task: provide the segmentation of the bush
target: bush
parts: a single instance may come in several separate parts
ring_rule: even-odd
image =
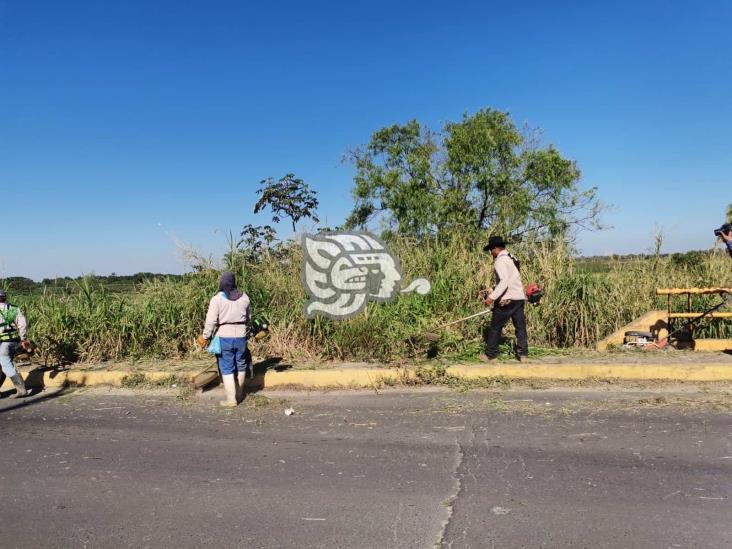
[[[273,334],[254,348],[256,354],[298,359],[325,359],[398,361],[415,353],[409,337],[443,323],[483,309],[476,296],[481,284],[491,285],[491,258],[482,251],[483,237],[455,234],[416,242],[408,238],[395,238],[389,243],[392,251],[400,258],[407,283],[419,276],[432,281],[432,291],[426,296],[407,294],[388,304],[370,304],[360,317],[338,322],[320,318],[307,321],[302,313],[306,298],[301,282],[302,251],[296,243],[278,247],[277,253],[265,253],[254,263],[236,254],[229,254],[227,261],[237,275],[240,287],[251,296],[254,314],[262,314],[270,320]],[[196,272],[181,277],[143,281],[127,294],[111,293],[91,280],[74,281],[68,291],[25,297],[19,300],[30,320],[31,334],[42,356],[50,361],[100,361],[130,358],[161,358],[184,357],[194,351],[194,337],[201,333],[209,299],[217,290],[218,271],[201,267]],[[570,249],[562,241],[513,246],[511,251],[521,258],[524,283],[537,282],[545,288],[545,297],[539,307],[527,307],[530,344],[545,347],[591,347],[600,339],[649,310],[665,307],[665,300],[654,295],[657,287],[711,286],[730,285],[729,258],[719,253],[693,255],[693,270],[686,260],[658,257],[611,262],[604,274],[576,268]],[[440,351],[455,355],[474,355],[480,339],[479,321],[469,321],[444,330]],[[706,324],[704,335],[718,337],[730,334],[729,327],[720,321]],[[703,310],[718,298],[711,296],[694,299],[694,310]]]

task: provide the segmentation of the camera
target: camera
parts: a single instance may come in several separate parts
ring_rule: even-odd
[[[726,235],[732,231],[732,223],[724,223],[719,229],[715,229],[713,234],[717,237],[721,237],[723,233]]]

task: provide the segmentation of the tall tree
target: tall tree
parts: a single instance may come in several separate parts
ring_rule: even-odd
[[[393,230],[418,237],[436,233],[445,228],[486,229],[519,235],[526,233],[541,235],[571,234],[575,229],[597,227],[601,207],[594,188],[580,189],[581,175],[575,161],[564,158],[554,146],[541,147],[538,132],[518,129],[507,112],[485,109],[456,122],[445,122],[440,132],[434,133],[413,120],[404,125],[395,125],[376,131],[367,146],[351,152],[350,157],[356,168],[353,192],[356,205],[346,225],[353,227],[364,227],[378,218]]]
[[[260,181],[260,189],[256,190],[260,197],[254,208],[254,214],[258,213],[268,206],[271,210],[273,222],[279,223],[283,217],[289,218],[294,232],[296,228],[296,223],[303,218],[310,218],[319,223],[317,212],[318,200],[315,193],[302,179],[296,178],[294,174],[290,173],[276,181],[272,177]]]
[[[435,158],[438,148],[430,132],[422,127],[416,120],[402,126],[394,125],[375,132],[366,148],[352,151],[350,157],[356,168],[353,193],[355,200],[354,209],[346,223],[346,227],[365,227],[374,216],[387,215],[396,230],[404,234],[420,235],[431,230],[439,221],[442,204],[433,197],[442,193],[440,182],[434,172],[439,168],[435,164]]]

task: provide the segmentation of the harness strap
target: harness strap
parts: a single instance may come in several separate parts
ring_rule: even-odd
[[[514,255],[509,252],[507,252],[507,254],[513,262],[518,271],[520,272],[521,269],[520,262]]]
[[[17,318],[19,311],[17,307],[7,303],[7,308],[5,309],[0,308],[0,341],[6,342],[11,341],[18,340],[19,336],[17,326],[14,324]]]
[[[509,252],[505,252],[514,264],[518,272],[520,273],[520,261],[514,256]],[[494,268],[494,276],[497,286],[500,282],[500,278]],[[495,301],[500,302],[502,298],[508,291],[508,286],[504,291]]]

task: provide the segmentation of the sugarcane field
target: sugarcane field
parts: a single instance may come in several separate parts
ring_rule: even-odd
[[[0,2],[0,185],[6,234],[0,249],[0,490],[4,501],[0,548],[466,548],[732,548],[732,161],[728,144],[732,7],[725,2],[656,4],[439,3],[155,2],[9,2]]]

